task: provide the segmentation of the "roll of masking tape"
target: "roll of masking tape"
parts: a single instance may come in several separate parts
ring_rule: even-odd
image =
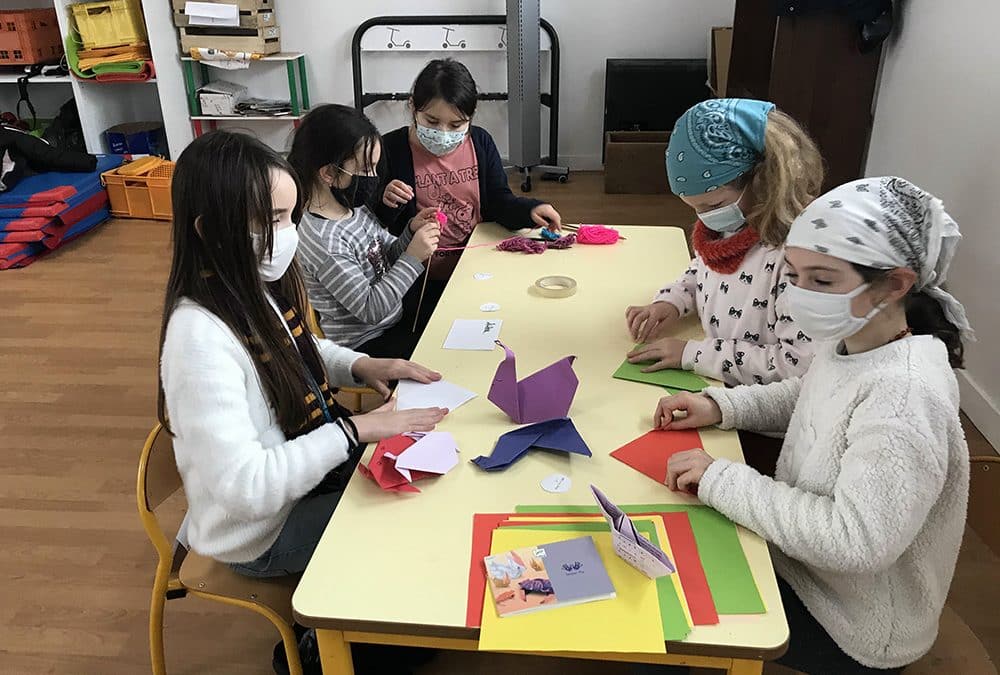
[[[546,297],[557,298],[562,298],[569,297],[575,294],[577,290],[577,284],[575,280],[569,277],[563,276],[547,276],[539,279],[535,282],[535,286],[538,293]]]

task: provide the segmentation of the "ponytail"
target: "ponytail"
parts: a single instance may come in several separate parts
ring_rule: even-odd
[[[906,316],[908,324],[915,335],[931,335],[942,341],[947,349],[951,368],[964,368],[964,349],[959,329],[948,320],[940,303],[922,291],[911,291],[904,300]]]
[[[942,341],[946,347],[950,366],[957,369],[964,368],[964,347],[959,329],[948,320],[940,303],[922,291],[912,289],[903,300],[907,323],[914,335],[930,335]],[[873,268],[851,263],[853,267],[867,283],[877,283],[883,279],[889,270]]]

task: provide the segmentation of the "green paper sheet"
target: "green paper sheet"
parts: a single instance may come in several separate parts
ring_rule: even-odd
[[[724,615],[765,613],[766,609],[755,582],[737,533],[736,526],[722,514],[707,506],[671,504],[648,504],[619,506],[626,514],[686,511],[688,514],[706,578],[719,614]],[[598,506],[580,505],[518,505],[514,511],[521,514],[543,513],[600,513]]]
[[[670,575],[656,579],[658,597],[663,631],[665,641],[681,641],[688,635],[690,629]],[[574,522],[562,524],[550,524],[542,525],[526,523],[506,523],[503,527],[516,527],[526,529],[546,531],[578,531],[587,532],[591,531],[610,532],[607,522]],[[660,545],[654,524],[648,520],[644,521],[640,519],[634,521],[637,530],[646,536],[654,544],[659,547]]]
[[[653,363],[653,361],[632,364],[626,359],[613,374],[613,378],[656,385],[667,388],[670,393],[675,393],[679,390],[699,392],[709,386],[706,380],[689,371],[677,369],[668,369],[647,373],[641,372],[643,368]]]

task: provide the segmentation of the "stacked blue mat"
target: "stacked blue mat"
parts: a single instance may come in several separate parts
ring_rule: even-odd
[[[24,179],[7,192],[0,193],[0,270],[27,266],[39,258],[90,231],[108,219],[110,215],[107,193],[100,180],[101,173],[120,167],[124,160],[122,155],[100,155],[95,171],[87,173],[49,172],[34,175]]]

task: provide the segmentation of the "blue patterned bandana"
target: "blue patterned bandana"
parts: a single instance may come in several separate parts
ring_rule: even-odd
[[[748,99],[725,98],[706,100],[690,108],[678,120],[672,133],[666,155],[666,163],[670,187],[673,193],[679,196],[704,194],[732,181],[752,168],[760,159],[763,152],[767,115],[775,107],[773,103]]]

